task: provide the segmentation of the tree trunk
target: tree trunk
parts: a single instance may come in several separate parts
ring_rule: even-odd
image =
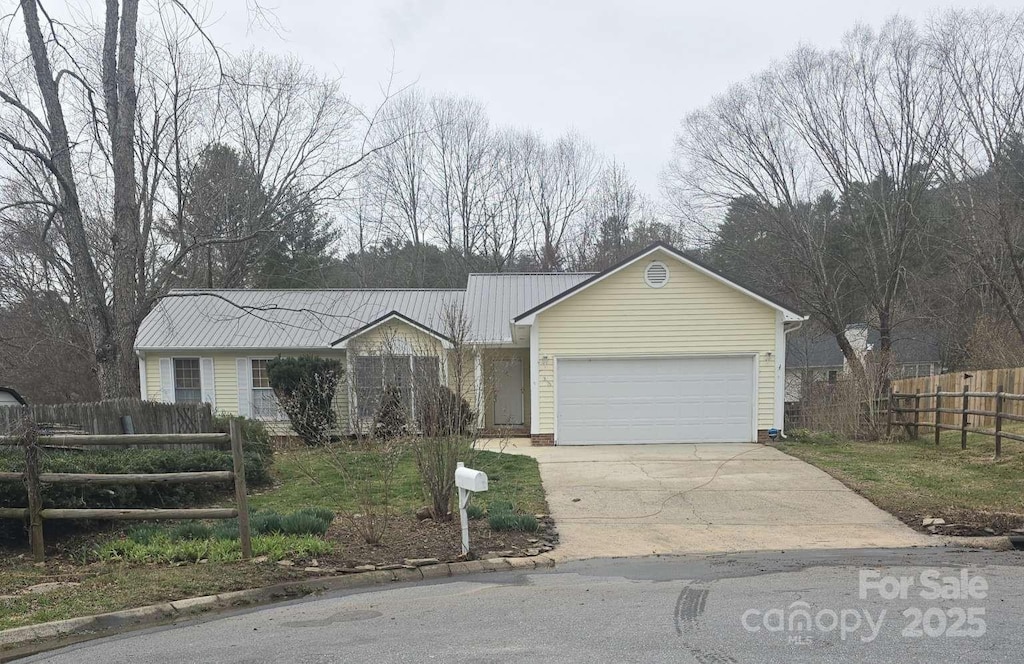
[[[121,390],[123,372],[118,363],[118,342],[102,282],[93,259],[87,237],[71,159],[71,147],[60,98],[39,22],[37,3],[33,0],[22,0],[21,5],[35,74],[46,113],[49,134],[48,141],[49,153],[48,166],[59,187],[62,228],[75,281],[85,308],[87,324],[97,364],[101,389],[105,396],[119,394]]]
[[[103,56],[103,77],[106,100],[113,175],[114,221],[111,239],[113,311],[114,328],[116,341],[113,360],[120,375],[120,380],[102,384],[103,395],[107,398],[130,395],[135,362],[131,352],[138,323],[138,281],[137,260],[140,250],[139,206],[137,202],[134,148],[136,105],[135,70],[138,0],[124,0],[118,27],[117,22],[118,0],[107,0],[107,22]]]

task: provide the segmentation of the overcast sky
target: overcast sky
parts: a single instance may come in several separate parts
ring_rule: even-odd
[[[878,25],[894,13],[924,21],[943,8],[985,6],[1017,8],[1020,1],[941,3],[925,0],[792,0],[732,2],[721,0],[688,1],[682,0],[514,0],[279,0],[275,13],[283,29],[277,33],[250,26],[241,2],[218,0],[211,16],[215,38],[231,51],[253,44],[280,53],[293,53],[319,68],[344,74],[348,93],[359,103],[369,106],[380,99],[380,86],[387,81],[393,60],[398,84],[416,83],[426,91],[471,96],[485,103],[494,122],[536,128],[550,137],[575,128],[603,153],[623,161],[646,193],[657,195],[658,175],[670,155],[672,140],[680,119],[729,85],[757,71],[803,42],[832,47],[858,21]],[[260,0],[267,7],[276,0]]]

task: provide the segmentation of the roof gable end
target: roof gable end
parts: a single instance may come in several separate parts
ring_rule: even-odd
[[[439,340],[444,344],[453,344],[452,340],[447,336],[437,331],[394,310],[343,336],[330,344],[332,348],[345,347],[348,341],[391,321],[400,321],[433,337]]]
[[[772,298],[754,291],[737,283],[710,267],[684,254],[677,249],[663,242],[657,242],[636,254],[603,271],[598,273],[555,296],[516,316],[513,320],[513,325],[531,325],[536,315],[548,308],[600,282],[610,276],[658,251],[662,251],[699,273],[742,293],[782,313],[785,321],[803,321],[807,318]]]

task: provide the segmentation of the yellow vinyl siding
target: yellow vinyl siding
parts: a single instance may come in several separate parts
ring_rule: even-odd
[[[222,414],[238,415],[238,399],[237,358],[272,358],[281,355],[296,355],[294,352],[283,351],[219,352],[196,351],[176,353],[146,353],[146,380],[148,400],[159,402],[162,398],[160,384],[160,359],[179,357],[209,357],[214,359],[214,386],[217,412]],[[338,418],[338,430],[348,432],[348,391],[346,382],[343,378],[336,391],[335,408]],[[291,433],[287,423],[267,422],[272,432],[287,435]],[[334,358],[340,361],[345,370],[345,351],[313,353],[318,356]]]
[[[415,327],[401,321],[392,320],[352,338],[348,343],[349,349],[358,354],[383,354],[436,356],[441,358],[442,346],[439,340]]]
[[[757,429],[773,427],[775,391],[776,310],[687,266],[665,252],[656,252],[555,305],[537,316],[538,355],[539,433],[554,433],[554,357],[758,353]],[[669,282],[661,288],[651,288],[644,282],[644,271],[652,260],[664,261],[670,270]]]

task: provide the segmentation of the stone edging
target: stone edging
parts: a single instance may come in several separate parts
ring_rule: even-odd
[[[38,641],[85,634],[101,636],[107,633],[161,622],[180,617],[187,617],[208,611],[263,604],[284,599],[291,599],[317,593],[358,588],[393,582],[407,582],[437,579],[479,573],[555,567],[555,561],[548,556],[541,555],[531,557],[503,558],[436,564],[419,567],[369,571],[362,573],[285,582],[277,585],[185,599],[114,612],[19,627],[0,631],[0,647],[5,649]]]

